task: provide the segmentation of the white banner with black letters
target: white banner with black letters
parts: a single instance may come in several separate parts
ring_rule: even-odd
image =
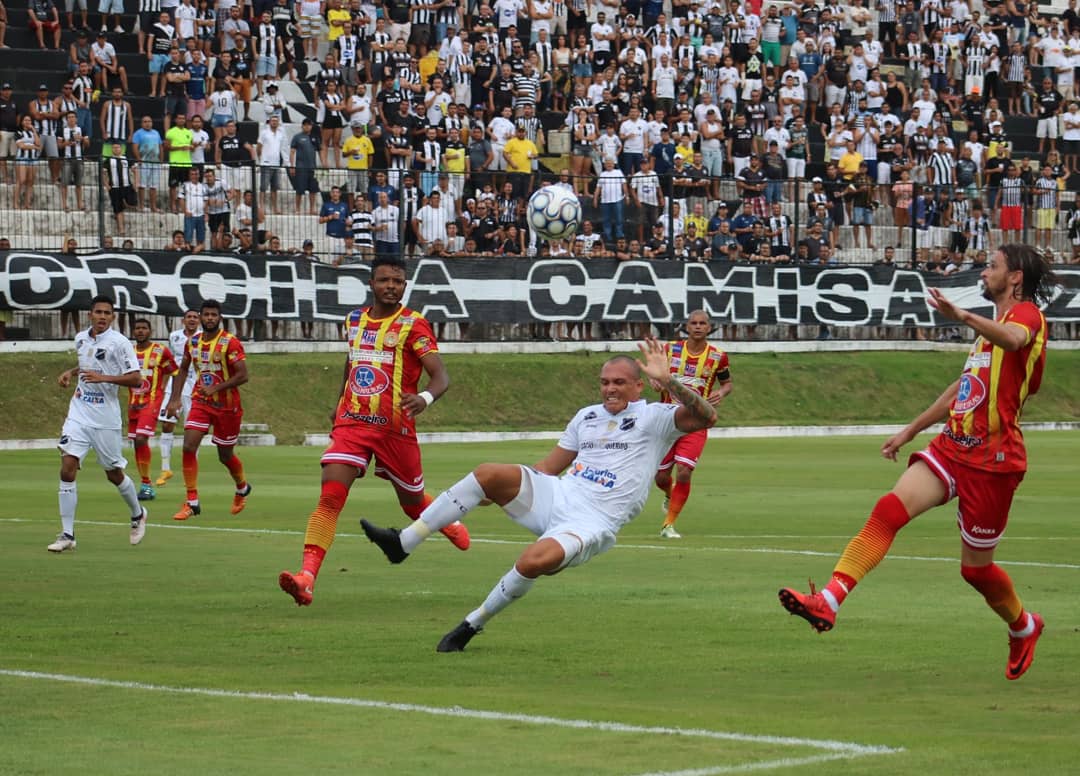
[[[932,325],[943,323],[926,302],[926,287],[939,286],[960,306],[991,315],[992,309],[981,296],[977,271],[944,276],[886,266],[753,266],[722,263],[556,259],[541,260],[477,258],[409,260],[406,304],[434,321],[509,322],[548,321],[623,321],[680,322],[694,309],[704,309],[718,321],[730,323],[860,325]],[[218,299],[227,318],[339,320],[352,309],[368,304],[370,269],[363,265],[333,267],[287,256],[157,252],[72,255],[12,251],[0,255],[0,309],[87,309],[93,295],[108,294],[122,310],[176,316],[205,299]],[[1049,320],[1080,321],[1080,268],[1058,267],[1061,290],[1045,310]]]

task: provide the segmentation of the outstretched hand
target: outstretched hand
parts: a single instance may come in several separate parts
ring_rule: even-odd
[[[649,379],[651,385],[660,391],[670,380],[668,358],[663,345],[658,339],[652,336],[647,336],[643,342],[638,343],[638,349],[645,358],[644,362],[638,358],[637,362],[644,375]],[[662,387],[656,388],[657,383]]]
[[[961,321],[965,311],[946,298],[941,289],[934,287],[927,288],[929,296],[928,303],[943,316],[951,320]]]

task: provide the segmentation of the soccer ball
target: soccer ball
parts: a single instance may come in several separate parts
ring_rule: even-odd
[[[550,241],[557,241],[573,237],[582,219],[582,209],[581,204],[574,192],[561,186],[550,185],[542,187],[532,194],[527,204],[527,215],[529,224],[538,235]]]

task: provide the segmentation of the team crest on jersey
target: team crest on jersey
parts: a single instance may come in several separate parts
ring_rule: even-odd
[[[386,347],[394,347],[398,344],[399,340],[399,336],[397,332],[392,331],[387,333],[384,337],[383,342]]]
[[[685,368],[684,374],[687,376],[695,376],[697,371],[696,364],[687,364]]]
[[[144,378],[140,384],[140,385],[132,389],[132,393],[139,395],[147,394],[150,390],[150,381]]]
[[[206,371],[200,374],[200,382],[202,386],[209,387],[223,382],[222,378],[218,373]]]
[[[390,378],[381,370],[364,364],[353,369],[349,379],[354,394],[358,396],[370,396],[380,394],[385,391],[390,384]]]
[[[365,329],[361,335],[360,343],[363,345],[369,345],[374,346],[377,340],[378,330],[374,329]]]
[[[624,418],[620,423],[619,428],[622,431],[628,431],[635,427],[636,422],[636,418],[632,416]]]
[[[70,440],[69,436],[65,435],[62,435],[59,439],[59,443],[62,445],[67,445]]]
[[[961,378],[957,396],[953,406],[955,411],[965,413],[969,412],[977,407],[985,400],[987,393],[986,385],[976,376],[969,374],[965,374]]]
[[[106,356],[106,352],[105,349],[97,349],[95,352],[95,358],[98,360],[105,360]]]
[[[584,421],[596,419],[597,415],[594,411],[589,411],[583,418]]]

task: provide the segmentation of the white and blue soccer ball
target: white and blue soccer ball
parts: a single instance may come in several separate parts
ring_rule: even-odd
[[[582,207],[580,201],[573,191],[562,186],[549,185],[540,188],[530,196],[527,207],[527,216],[529,225],[539,236],[550,241],[557,241],[573,238],[583,217]]]

